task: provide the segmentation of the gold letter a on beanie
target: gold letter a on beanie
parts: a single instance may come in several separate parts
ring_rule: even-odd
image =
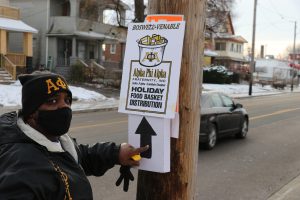
[[[67,84],[61,79],[59,77],[55,83],[53,83],[52,79],[47,79],[46,82],[48,89],[48,94],[51,94],[52,92],[52,88],[54,92],[55,91],[59,90],[59,87],[63,89],[67,89]]]

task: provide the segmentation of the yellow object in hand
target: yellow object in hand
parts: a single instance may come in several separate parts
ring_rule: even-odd
[[[134,161],[140,161],[141,160],[141,156],[138,154],[131,157]]]

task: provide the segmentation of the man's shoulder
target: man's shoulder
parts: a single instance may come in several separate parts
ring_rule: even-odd
[[[16,122],[17,118],[17,116],[18,116],[16,111],[12,111],[12,112],[5,113],[1,115],[0,116],[0,124],[10,124]]]
[[[0,160],[5,160],[8,164],[11,160],[12,164],[14,163],[18,164],[25,163],[38,163],[47,159],[47,158],[43,152],[44,151],[41,146],[31,143],[21,142],[16,141],[14,142],[8,143],[0,145]]]

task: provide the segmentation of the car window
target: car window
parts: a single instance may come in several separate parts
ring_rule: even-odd
[[[212,101],[213,107],[223,107],[223,103],[219,95],[217,94],[212,94],[211,99],[212,97]]]
[[[212,107],[212,101],[211,103],[210,98],[208,94],[201,94],[200,102],[201,106],[201,108],[208,108]]]
[[[230,97],[223,95],[221,95],[221,97],[224,103],[225,107],[231,107],[235,104],[234,103]]]

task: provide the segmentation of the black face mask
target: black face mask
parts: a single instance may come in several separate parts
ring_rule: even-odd
[[[54,110],[39,110],[38,113],[38,117],[37,121],[39,126],[50,135],[56,136],[60,136],[68,132],[70,125],[72,117],[72,111],[69,107],[65,107],[60,109]]]

